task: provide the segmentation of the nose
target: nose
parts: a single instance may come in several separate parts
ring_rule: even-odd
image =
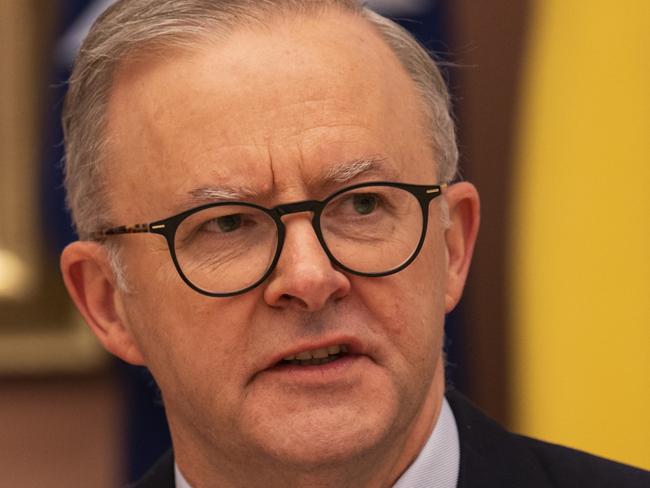
[[[285,216],[286,236],[279,261],[264,290],[264,299],[268,305],[278,308],[296,308],[301,310],[314,311],[320,310],[330,301],[334,301],[343,297],[348,294],[351,286],[347,276],[333,267],[331,262],[318,240],[308,216],[304,215]]]

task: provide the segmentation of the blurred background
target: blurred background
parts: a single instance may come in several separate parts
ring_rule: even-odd
[[[464,301],[447,320],[449,382],[510,429],[650,469],[650,54],[650,3],[646,1],[502,0],[479,2],[468,0],[375,0],[367,3],[411,30],[444,64],[458,122],[462,176],[477,185],[482,198],[482,228]],[[69,303],[58,272],[58,253],[74,237],[64,205],[61,174],[62,140],[59,118],[71,61],[90,23],[111,1],[99,0],[0,0],[0,329],[0,472],[8,487],[113,487],[135,479],[169,446],[169,436],[153,381],[146,371],[120,363],[100,350]]]

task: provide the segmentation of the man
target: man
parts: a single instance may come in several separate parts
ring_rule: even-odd
[[[81,239],[64,250],[61,261],[65,282],[79,310],[106,349],[129,363],[148,366],[161,390],[172,435],[173,451],[138,486],[220,487],[241,486],[405,487],[422,486],[649,486],[647,473],[509,434],[487,420],[456,393],[445,394],[442,345],[444,316],[460,299],[478,229],[480,201],[473,185],[463,182],[447,185],[456,173],[457,152],[446,90],[437,68],[412,38],[397,26],[348,0],[123,0],[100,17],[84,43],[72,76],[64,116],[67,155],[66,180],[70,207]]]

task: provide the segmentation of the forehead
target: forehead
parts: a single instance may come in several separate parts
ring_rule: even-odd
[[[370,165],[373,179],[431,180],[435,174],[419,98],[408,75],[388,47],[365,21],[349,15],[330,13],[317,18],[283,20],[262,31],[240,29],[226,41],[206,40],[189,50],[172,52],[149,60],[126,63],[117,71],[109,103],[107,130],[111,146],[108,179],[116,213],[122,213],[119,202],[129,202],[124,207],[141,209],[143,218],[160,217],[175,209],[198,188],[246,188],[250,193],[272,198],[302,197],[317,189],[321,178],[329,173],[345,174],[345,162],[378,161],[382,163]]]

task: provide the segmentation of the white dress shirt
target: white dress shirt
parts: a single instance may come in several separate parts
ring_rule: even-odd
[[[460,447],[457,427],[453,413],[446,399],[443,400],[440,414],[433,431],[427,442],[415,460],[392,487],[395,488],[429,488],[433,486],[437,488],[456,488],[460,466]]]
[[[443,399],[442,408],[434,429],[432,433],[418,456],[393,486],[393,488],[428,488],[434,486],[438,488],[456,488],[460,465],[460,449],[458,431],[453,413],[447,401]],[[175,482],[177,488],[192,488],[184,478],[177,465],[175,465]]]

